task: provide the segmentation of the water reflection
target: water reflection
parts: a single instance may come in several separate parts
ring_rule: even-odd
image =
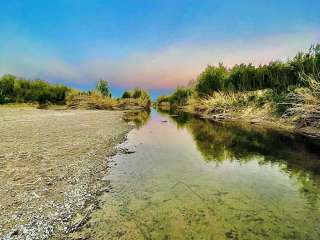
[[[168,112],[163,112],[171,117],[177,125],[177,128],[185,128],[191,133],[199,151],[202,153],[203,157],[206,161],[211,161],[217,164],[227,161],[237,161],[244,164],[254,159],[261,165],[270,163],[279,167],[288,175],[299,180],[300,185],[300,192],[308,198],[309,202],[314,204],[318,201],[320,190],[320,143],[316,141],[300,136],[259,127],[238,123],[228,123],[214,122],[209,120],[196,118],[189,114],[185,113],[176,114]]]
[[[84,228],[79,236],[89,239],[237,239],[320,239],[320,229],[319,225],[320,213],[319,149],[317,144],[300,137],[265,129],[242,125],[214,123],[194,118],[186,114],[167,113],[160,115],[153,111],[150,113],[129,113],[126,120],[136,122],[138,128],[129,133],[127,142],[120,147],[136,150],[134,154],[120,154],[113,157],[106,179],[110,181],[111,190],[103,196],[104,203],[100,210],[96,211],[89,222],[91,228]]]
[[[150,119],[151,111],[149,110],[148,112],[147,110],[141,111],[142,110],[135,111],[131,110],[133,111],[128,111],[124,113],[123,119],[127,122],[132,122],[134,123],[136,128],[138,129],[140,128],[147,123]]]

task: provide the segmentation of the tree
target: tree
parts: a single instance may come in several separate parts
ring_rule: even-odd
[[[98,81],[96,87],[96,92],[97,92],[106,97],[110,97],[112,96],[111,91],[109,87],[108,81],[102,79]]]
[[[228,73],[228,71],[224,65],[221,62],[218,67],[212,66],[209,65],[200,75],[198,78],[195,88],[199,95],[206,95],[210,94],[215,91],[217,91],[223,89],[225,80],[226,80]]]

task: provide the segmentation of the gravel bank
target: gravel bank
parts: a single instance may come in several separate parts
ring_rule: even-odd
[[[68,232],[76,230],[95,207],[95,196],[108,188],[108,182],[102,180],[107,170],[106,159],[115,152],[114,147],[124,139],[126,134],[129,130],[128,124],[123,121],[121,112],[101,111],[84,111],[80,110],[64,111],[39,110],[34,109],[0,109],[0,133],[1,137],[0,146],[0,239],[46,239],[51,236],[63,236]]]

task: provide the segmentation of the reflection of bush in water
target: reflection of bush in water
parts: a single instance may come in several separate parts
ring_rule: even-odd
[[[126,112],[123,118],[126,122],[134,122],[135,126],[138,128],[139,128],[146,124],[150,118],[150,111],[129,111],[127,112]]]
[[[319,151],[317,152],[317,147],[307,142],[304,138],[288,134],[284,134],[273,130],[255,128],[248,126],[235,125],[230,123],[223,124],[221,123],[214,123],[207,120],[201,120],[193,118],[186,122],[185,126],[192,134],[200,151],[201,151],[207,161],[237,160],[241,162],[246,162],[257,156],[263,156],[260,163],[269,162],[284,163],[291,166],[289,167],[294,169],[294,165],[303,165],[304,168],[307,167],[313,168],[320,165]],[[320,169],[314,169],[315,171],[319,170],[319,174]]]
[[[289,134],[285,134],[272,130],[251,127],[250,125],[242,125],[230,123],[217,123],[206,120],[201,120],[190,116],[186,114],[183,114],[178,116],[172,117],[179,127],[186,127],[191,133],[199,150],[202,154],[205,160],[220,163],[224,161],[238,161],[245,164],[253,159],[259,161],[259,164],[276,164],[291,177],[295,177],[301,186],[300,191],[306,196],[310,203],[315,203],[319,197],[320,189],[320,163],[319,146],[302,137]]]

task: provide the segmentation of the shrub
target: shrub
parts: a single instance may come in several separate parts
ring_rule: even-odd
[[[175,104],[181,106],[186,105],[189,98],[192,94],[192,90],[187,88],[177,88],[175,92],[169,97],[169,101],[171,104]]]
[[[159,97],[158,95],[157,101],[156,101],[158,105],[162,103],[169,102],[170,102],[170,97],[168,96],[160,95]]]
[[[122,99],[131,98],[131,92],[129,91],[125,91],[122,95],[121,99],[122,97]]]
[[[135,88],[132,93],[132,96],[131,97],[136,99],[140,98],[143,94],[143,90],[139,88]]]
[[[37,102],[41,104],[46,103],[64,103],[67,95],[70,90],[71,89],[63,85],[55,84],[50,84],[44,81],[40,80],[28,80],[16,77],[12,75],[5,75],[0,78],[0,103],[17,102]]]
[[[110,97],[112,96],[111,91],[109,87],[108,81],[104,80],[99,80],[96,85],[96,92],[100,94],[105,97]]]
[[[227,69],[221,64],[220,63],[218,67],[213,66],[209,66],[202,72],[198,78],[195,88],[199,95],[201,96],[207,95],[215,91],[221,90],[223,88],[224,82],[228,74]]]
[[[133,107],[141,107],[147,109],[149,109],[151,105],[151,98],[149,94],[146,90],[140,88],[136,88],[131,91],[125,91],[122,96],[122,100],[121,98],[119,102],[121,108],[129,109]]]
[[[70,96],[70,98],[67,103],[68,107],[72,109],[85,109],[110,110],[117,106],[118,103],[117,100],[113,99],[110,97],[105,97],[99,94],[94,93],[90,95],[84,94],[78,94]]]

